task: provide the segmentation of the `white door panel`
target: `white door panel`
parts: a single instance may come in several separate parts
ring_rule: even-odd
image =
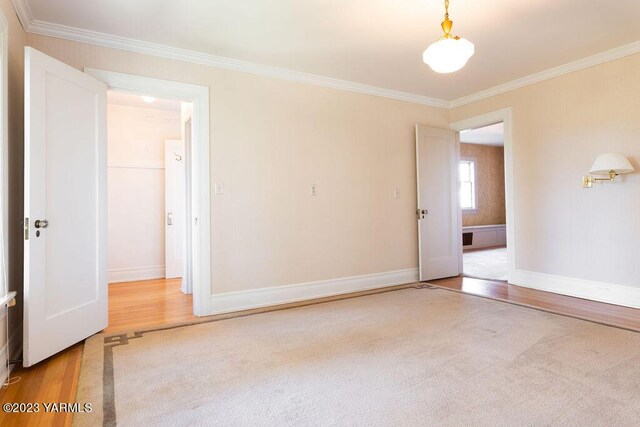
[[[29,366],[103,329],[107,324],[106,245],[106,84],[31,48],[25,49],[25,277],[24,346],[23,365]],[[48,222],[47,226],[36,228],[37,220]]]
[[[420,280],[431,280],[439,278],[455,276],[460,273],[460,253],[461,237],[457,231],[459,227],[457,149],[455,132],[449,130],[416,125],[417,186],[419,245],[419,258]]]
[[[185,248],[186,215],[185,152],[184,143],[179,140],[165,140],[165,254],[166,278],[178,278],[183,276],[183,268]]]

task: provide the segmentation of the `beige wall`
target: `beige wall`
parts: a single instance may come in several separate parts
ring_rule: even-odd
[[[164,147],[166,139],[181,139],[181,111],[170,111],[109,104],[108,109],[108,223],[108,276],[110,281],[114,278],[119,281],[158,278],[164,277],[165,256]]]
[[[178,62],[29,34],[29,45],[78,68],[91,67],[204,85],[210,88],[212,182],[223,182],[225,195],[212,196],[212,289],[214,293],[276,286],[417,267],[417,230],[415,216],[415,153],[414,124],[419,123],[448,128],[449,114],[447,110],[290,82],[237,72]],[[317,184],[318,196],[309,196],[309,184]],[[393,198],[394,186],[400,189],[400,198]]]
[[[505,193],[504,170],[504,148],[500,147],[460,143],[460,156],[473,158],[475,162],[477,205],[477,210],[473,213],[463,213],[463,226],[491,225],[500,224],[505,224]]]
[[[581,189],[580,177],[587,173],[596,155],[607,152],[620,152],[629,156],[636,170],[640,170],[640,55],[637,54],[516,90],[452,110],[451,117],[453,122],[506,107],[512,107],[513,121],[513,138],[515,221],[517,244],[516,268],[537,272],[636,287],[640,286],[640,174],[627,175],[615,184],[600,184],[589,190]]]

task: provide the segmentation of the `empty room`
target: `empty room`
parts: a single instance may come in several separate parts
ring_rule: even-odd
[[[529,425],[639,425],[640,405],[640,1],[526,0],[291,1],[165,0],[0,0],[0,401],[2,426],[381,425]]]

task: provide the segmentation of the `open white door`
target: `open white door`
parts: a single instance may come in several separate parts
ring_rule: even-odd
[[[98,80],[27,46],[25,50],[25,156],[24,317],[23,366],[30,366],[105,328],[108,323],[108,305],[106,271],[107,252],[106,165],[106,85]]]
[[[185,161],[184,143],[179,140],[165,140],[165,258],[166,278],[182,278],[185,247],[186,210]]]
[[[456,133],[450,130],[416,125],[417,190],[419,245],[419,268],[421,281],[456,276],[460,273],[460,254],[461,236],[458,232],[460,218],[459,213],[457,152]]]

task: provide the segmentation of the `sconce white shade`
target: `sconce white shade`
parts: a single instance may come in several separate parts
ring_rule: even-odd
[[[624,174],[634,172],[635,170],[627,158],[623,155],[619,153],[606,153],[598,156],[591,168],[590,173],[598,175],[607,175],[613,170],[616,174]]]

